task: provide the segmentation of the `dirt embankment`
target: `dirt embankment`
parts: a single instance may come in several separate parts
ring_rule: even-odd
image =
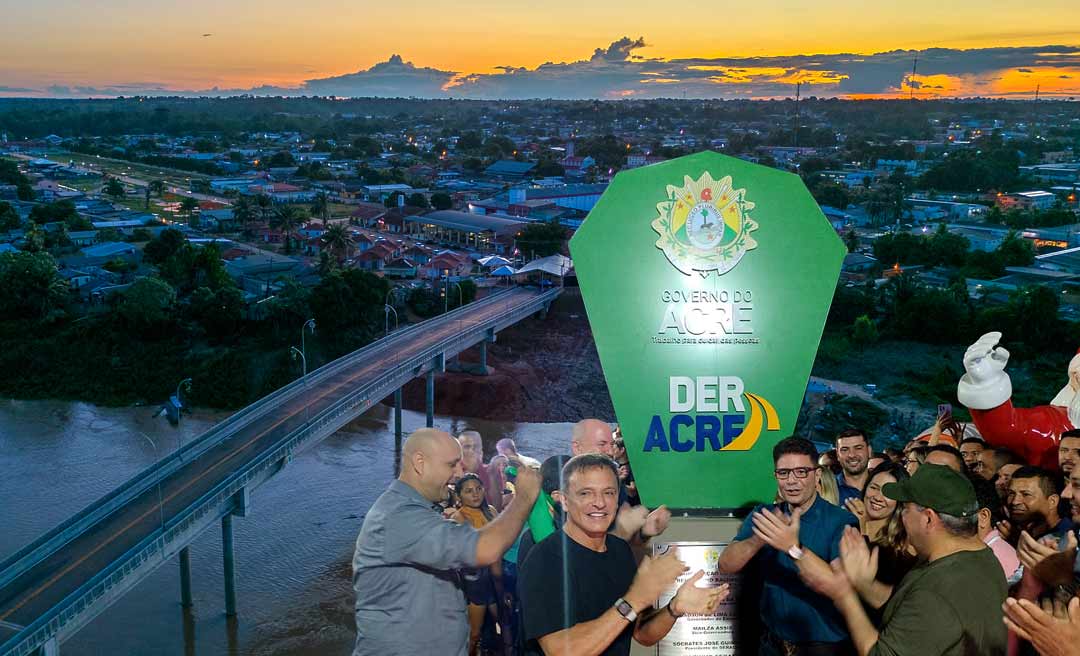
[[[435,410],[438,414],[523,422],[569,422],[588,417],[614,420],[614,412],[579,290],[568,287],[554,303],[546,318],[529,318],[499,333],[495,344],[488,344],[488,365],[492,373],[486,376],[447,372],[435,376]],[[423,379],[415,379],[404,387],[403,402],[408,409],[423,412],[425,408],[425,385]],[[479,362],[479,347],[475,347],[457,356],[462,363]]]

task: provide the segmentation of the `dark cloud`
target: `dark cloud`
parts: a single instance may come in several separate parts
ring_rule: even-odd
[[[435,97],[444,95],[443,89],[458,73],[451,71],[443,71],[432,68],[420,68],[409,62],[404,61],[400,55],[394,54],[387,61],[375,64],[371,68],[340,76],[309,80],[304,83],[303,90],[311,95],[368,96],[404,96]]]
[[[20,87],[16,87],[0,85],[0,93],[35,93],[39,91],[38,89],[33,89]]]
[[[1080,72],[1080,46],[1058,45],[967,49],[933,48],[919,51],[896,50],[867,54],[845,53],[780,56],[670,59],[647,58],[635,52],[647,46],[645,39],[625,36],[602,48],[596,48],[588,58],[567,62],[548,61],[534,68],[506,65],[495,67],[496,73],[469,73],[418,66],[395,54],[387,60],[349,74],[308,80],[295,87],[261,86],[247,89],[171,90],[160,84],[127,84],[102,87],[49,87],[45,94],[59,96],[88,95],[289,95],[498,98],[505,99],[553,98],[568,99],[650,97],[731,98],[792,96],[796,82],[802,82],[804,95],[835,96],[907,93],[912,88],[928,95],[1006,95],[1014,90],[997,91],[1015,72],[1067,81]],[[1049,94],[1080,95],[1080,87],[1059,82]],[[917,57],[917,75],[911,77]]]

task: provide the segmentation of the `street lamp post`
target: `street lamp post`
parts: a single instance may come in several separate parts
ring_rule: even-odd
[[[177,422],[179,422],[180,413],[182,409],[181,390],[185,387],[190,394],[192,383],[192,378],[185,378],[179,382],[176,388],[175,396],[177,403]],[[182,432],[178,438],[177,455],[181,449],[183,441]]]
[[[397,330],[399,326],[399,318],[395,308],[388,304],[384,304],[385,326],[385,335],[388,335],[389,332],[388,323],[390,313],[393,312],[395,319],[395,330]]]
[[[306,356],[305,329],[309,328],[314,335],[316,324],[314,318],[310,318],[305,322],[301,328],[301,345],[300,354],[303,359],[303,374],[306,378],[307,373]],[[291,348],[295,350],[295,346]]]
[[[295,346],[291,346],[290,349],[293,354],[294,361],[298,356],[302,362],[302,368],[303,376],[305,379],[305,385],[306,383],[307,368],[306,361],[306,357],[304,353],[301,349],[297,349]]]
[[[163,503],[160,478],[157,484],[157,492],[159,504],[159,518],[162,536],[164,534],[164,526]],[[155,441],[142,431],[135,431],[150,443],[154,450],[156,461],[159,457],[159,452]],[[164,547],[162,550],[164,556]]]

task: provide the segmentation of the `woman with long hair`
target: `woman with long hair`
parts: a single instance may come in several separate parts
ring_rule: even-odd
[[[488,567],[462,570],[465,593],[468,604],[468,615],[470,630],[470,655],[474,656],[479,653],[479,646],[486,613],[490,615],[494,622],[498,623],[498,600],[503,597],[501,563],[497,561]],[[468,472],[455,483],[455,491],[461,502],[461,507],[450,517],[453,521],[469,524],[478,530],[495,519],[497,514],[494,508],[486,502],[484,487],[478,475]]]

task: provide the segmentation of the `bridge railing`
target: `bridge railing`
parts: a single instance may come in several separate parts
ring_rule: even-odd
[[[109,590],[157,553],[165,553],[169,545],[201,523],[217,519],[226,512],[231,498],[262,472],[287,458],[304,442],[321,432],[333,432],[356,414],[356,407],[373,404],[412,378],[416,369],[465,342],[474,342],[475,336],[459,333],[445,338],[425,350],[394,365],[375,380],[362,386],[339,400],[265,450],[263,454],[243,466],[154,531],[6,643],[0,645],[0,653],[22,656],[27,655]],[[561,289],[553,289],[509,310],[506,314],[471,326],[464,333],[487,330],[492,325],[513,323],[533,313],[559,295]],[[213,518],[207,519],[207,513],[214,513]]]
[[[286,385],[236,412],[100,498],[0,563],[0,588],[8,584],[42,559],[75,538],[125,504],[150,489],[185,465],[221,443],[262,415],[265,410],[303,392],[305,388],[335,374],[377,351],[389,348],[424,330],[461,319],[480,307],[507,300],[514,295],[516,288],[508,288],[439,316],[402,329],[329,363]]]

